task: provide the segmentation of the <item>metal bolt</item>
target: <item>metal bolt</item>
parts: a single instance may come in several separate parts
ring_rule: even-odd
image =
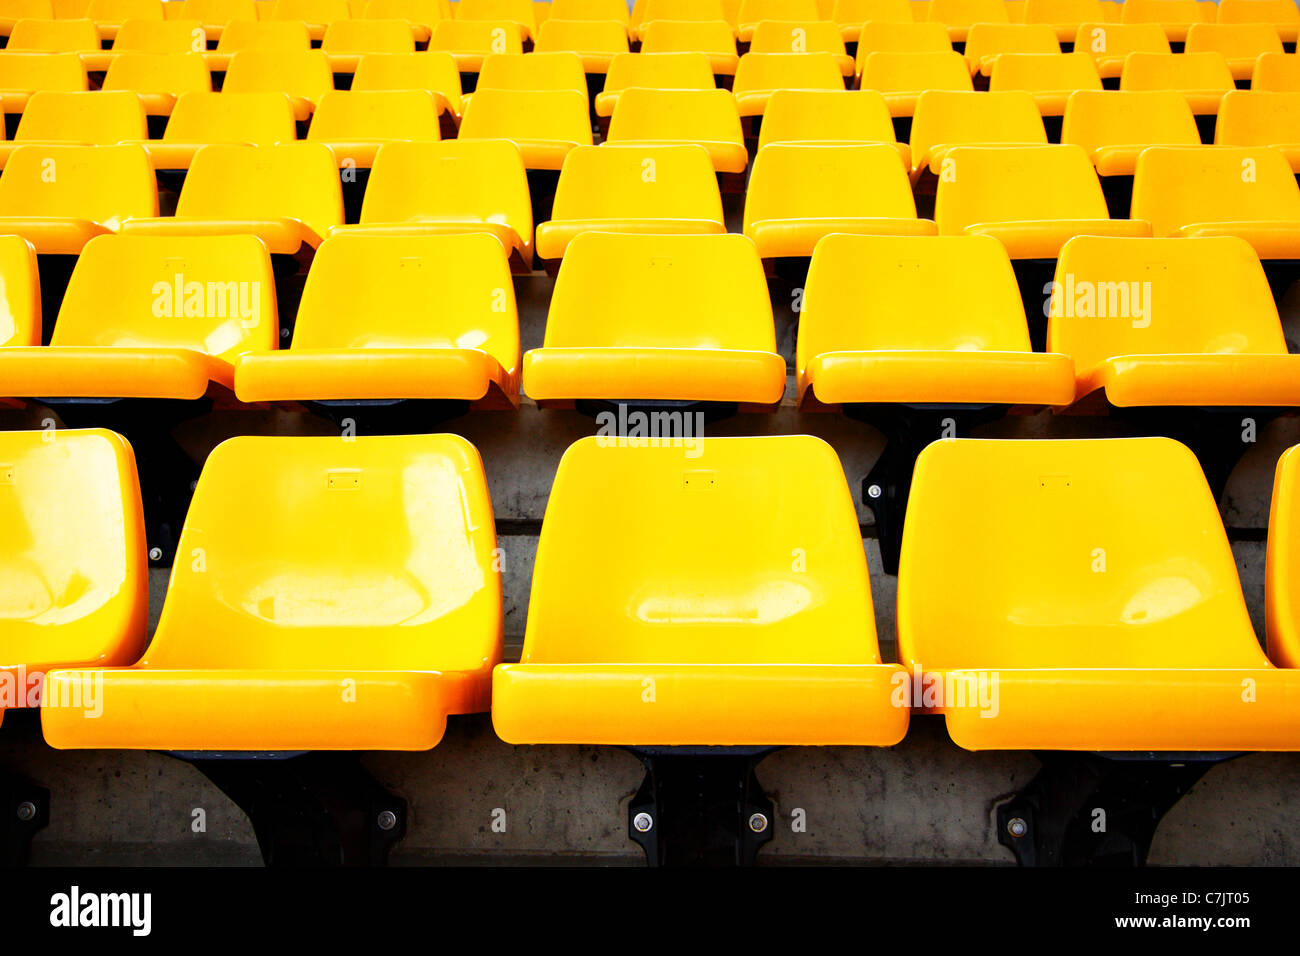
[[[872,484],[867,489],[867,494],[869,498],[876,499],[881,498],[883,494],[883,490],[879,484]]]
[[[157,561],[162,559],[162,552],[160,548],[155,547],[149,549],[148,555],[150,560]]]
[[[768,819],[762,812],[755,812],[749,817],[748,824],[751,830],[755,833],[762,833],[766,831],[769,823]]]
[[[378,825],[381,830],[388,831],[394,829],[398,821],[397,815],[393,811],[385,810],[379,813],[377,820]]]
[[[1015,817],[1008,821],[1007,825],[1007,829],[1010,835],[1016,838],[1024,837],[1028,830],[1028,824],[1023,818]]]
[[[35,804],[29,801],[24,801],[19,804],[16,811],[19,820],[25,822],[30,821],[36,817],[36,808]]]
[[[290,336],[290,330],[287,328],[282,328],[280,331],[280,339],[288,339]]]
[[[639,812],[634,817],[632,823],[634,829],[641,833],[645,833],[651,830],[653,826],[653,818],[649,813],[643,812]]]

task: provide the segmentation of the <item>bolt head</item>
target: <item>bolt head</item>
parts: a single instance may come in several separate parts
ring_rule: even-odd
[[[762,833],[767,830],[769,823],[768,819],[764,813],[756,812],[749,817],[748,824],[752,832],[757,833]]]
[[[387,831],[394,829],[398,821],[397,815],[393,811],[387,810],[380,812],[377,818],[377,823],[380,829]]]
[[[1008,833],[1013,837],[1018,838],[1025,836],[1028,831],[1028,824],[1023,818],[1015,817],[1008,821],[1007,826]]]
[[[653,818],[648,812],[639,812],[634,817],[632,823],[633,827],[637,832],[644,833],[649,832],[653,827]]]
[[[23,801],[18,806],[16,810],[17,817],[20,821],[27,822],[35,818],[37,812],[35,804],[29,801]]]
[[[160,548],[155,547],[149,549],[148,555],[150,560],[156,561],[162,559],[162,552]]]
[[[883,494],[883,490],[881,486],[877,484],[872,484],[867,489],[867,496],[875,500],[881,498]]]

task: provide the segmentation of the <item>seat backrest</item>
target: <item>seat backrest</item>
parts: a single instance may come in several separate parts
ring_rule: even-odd
[[[832,10],[832,20],[840,26],[850,25],[858,27],[869,21],[882,22],[911,22],[915,19],[911,0],[835,0]]]
[[[121,25],[113,42],[112,48],[114,52],[134,52],[160,54],[201,53],[206,50],[206,35],[200,21],[193,19],[171,20],[129,19]]]
[[[736,41],[731,26],[720,18],[701,20],[675,20],[659,19],[648,21],[642,29],[641,53],[690,52],[733,54],[737,52]]]
[[[120,24],[131,19],[144,19],[163,20],[163,10],[161,0],[89,0],[84,15],[97,23]]]
[[[205,24],[223,26],[223,32],[225,25],[233,21],[255,21],[257,17],[256,0],[184,0],[184,18],[197,20]]]
[[[459,114],[462,108],[462,92],[460,74],[453,56],[446,52],[422,52],[406,54],[369,54],[362,56],[358,62],[350,89],[354,91],[404,90],[412,89],[433,91],[445,97],[452,111]]]
[[[1121,6],[1121,23],[1155,22],[1163,26],[1176,25],[1187,25],[1201,22],[1203,18],[1196,0],[1125,0]]]
[[[1275,92],[1236,90],[1224,95],[1215,129],[1215,144],[1234,146],[1252,146],[1300,143],[1300,92]]]
[[[307,139],[314,142],[344,142],[402,140],[435,141],[440,140],[440,125],[437,105],[432,95],[423,88],[387,91],[332,90],[322,97],[309,129]]]
[[[919,92],[936,89],[953,90],[973,90],[972,79],[965,58],[961,55],[949,49],[945,52],[873,52],[867,56],[862,66],[860,85],[862,89],[872,89],[887,93]]]
[[[1120,83],[1120,90],[1180,90],[1184,91],[1219,90],[1233,90],[1235,84],[1225,58],[1220,52],[1151,53],[1135,52],[1126,56]]]
[[[1051,53],[1010,53],[1000,55],[995,59],[989,81],[989,90],[993,92],[1020,90],[1031,92],[1048,92],[1103,89],[1102,82],[1092,58],[1073,54]]]
[[[1132,217],[1150,221],[1154,236],[1175,236],[1185,224],[1213,222],[1300,220],[1300,191],[1288,162],[1279,151],[1263,147],[1222,147],[1153,147],[1143,151],[1138,158],[1133,187]]]
[[[108,69],[101,89],[105,91],[128,91],[134,93],[168,93],[177,95],[187,92],[211,92],[211,78],[205,59],[201,53],[182,53],[168,54],[137,52],[117,54]]]
[[[202,553],[206,560],[199,571],[189,559],[176,565],[155,637],[141,663],[145,667],[389,670],[478,671],[500,658],[502,635],[501,584],[493,565],[495,527],[480,455],[465,439],[452,435],[332,437],[236,437],[220,444],[209,455],[195,491],[178,547],[181,554]],[[217,643],[201,637],[215,626],[232,638]],[[360,629],[380,628],[383,640],[358,640]]]
[[[1091,154],[1097,149],[1114,146],[1159,145],[1198,145],[1200,138],[1195,119],[1185,98],[1176,91],[1152,91],[1082,90],[1070,95],[1065,112],[1061,136],[1062,143],[1079,145]]]
[[[605,142],[609,143],[662,141],[727,142],[741,143],[743,139],[742,125],[734,97],[726,89],[690,90],[634,88],[623,91],[613,112]]]
[[[333,89],[333,75],[325,54],[319,50],[300,50],[243,49],[237,52],[231,57],[222,92],[283,92],[316,103],[325,92]]]
[[[1252,75],[1250,89],[1255,91],[1300,92],[1300,55],[1267,53],[1257,58]]]
[[[950,27],[957,26],[970,26],[977,23],[1006,23],[1011,21],[1006,3],[1002,0],[930,0],[927,17],[931,21],[936,21]]]
[[[907,512],[898,579],[898,650],[901,663],[931,671],[964,668],[1245,668],[1267,666],[1247,614],[1236,567],[1216,504],[1196,458],[1187,447],[1163,437],[1095,440],[942,440],[929,445],[917,459]]]
[[[485,21],[513,21],[530,34],[536,34],[537,23],[534,9],[531,0],[461,0],[457,3],[455,15],[457,19]]]
[[[444,20],[434,23],[428,47],[429,51],[443,51],[455,53],[507,54],[522,54],[522,42],[520,25],[510,20]]]
[[[721,199],[709,151],[698,145],[649,146],[602,146],[578,146],[566,156],[557,189],[552,218],[556,220],[645,219],[683,219],[724,221]]]
[[[925,168],[936,147],[969,144],[1047,144],[1047,137],[1041,116],[1031,95],[1027,91],[983,92],[928,90],[920,94],[913,118],[910,143],[913,169]]]
[[[310,50],[311,40],[306,24],[300,21],[260,21],[234,20],[227,23],[217,44],[217,52],[230,52],[252,50],[305,51]]]
[[[551,17],[540,25],[534,47],[534,53],[541,53],[561,51],[576,51],[584,53],[610,53],[615,54],[627,52],[629,48],[626,25],[613,20],[570,20]]]
[[[1262,23],[1273,24],[1300,23],[1300,10],[1292,0],[1219,0],[1217,19],[1218,23]]]
[[[1076,33],[1074,48],[1075,53],[1088,53],[1095,57],[1122,58],[1133,52],[1158,53],[1170,53],[1171,49],[1168,37],[1158,23],[1115,23],[1099,21],[1080,24]]]
[[[1300,454],[1295,446],[1282,453],[1276,466],[1268,525],[1267,548],[1265,568],[1265,623],[1268,654],[1273,663],[1280,667],[1300,668],[1300,620],[1297,616],[1296,595],[1300,593],[1300,564],[1297,560],[1296,542],[1300,540],[1300,530],[1295,526],[1300,513]]]
[[[710,90],[715,88],[715,79],[707,55],[695,52],[676,53],[619,53],[612,58],[602,91],[609,93],[635,87],[644,87],[656,89],[689,89]]]
[[[163,141],[182,143],[244,143],[258,145],[295,141],[296,136],[293,108],[289,97],[282,93],[186,92],[178,97],[163,135]]]
[[[34,346],[40,344],[42,326],[39,277],[35,250],[27,240],[17,235],[0,236],[0,348],[10,346]]]
[[[460,140],[507,138],[519,144],[529,166],[533,168],[534,160],[527,145],[533,143],[567,143],[591,145],[592,135],[587,94],[576,90],[517,90],[477,89],[466,108],[458,133]],[[536,159],[538,165],[551,162],[548,157]]]
[[[728,22],[722,4],[716,0],[647,0],[640,21],[643,27],[658,21],[713,21]],[[734,19],[729,25],[735,26]]]
[[[327,25],[338,20],[345,20],[351,18],[351,11],[347,0],[275,0],[269,19],[280,21],[300,21],[309,24],[318,24]]]
[[[816,0],[741,0],[737,17],[739,24],[755,25],[762,21],[814,21],[821,19]]]
[[[443,0],[389,0],[367,0],[363,18],[380,20],[397,19],[405,20],[409,23],[429,26],[441,20],[450,18],[451,14],[447,9],[448,4]]]
[[[548,21],[553,20],[597,21],[602,20],[616,21],[626,27],[629,21],[629,11],[625,0],[552,0]]]
[[[156,217],[158,213],[158,193],[152,166],[144,148],[138,145],[102,146],[33,145],[15,147],[0,178],[0,217],[23,218],[70,218],[92,221],[113,228],[130,217]]]
[[[38,92],[33,94],[20,119],[14,141],[36,141],[82,143],[90,145],[110,145],[129,140],[144,140],[148,138],[147,119],[141,100],[134,92]]]
[[[1023,14],[1025,23],[1037,23],[1071,25],[1092,22],[1102,22],[1105,18],[1104,9],[1100,0],[1025,0]]]
[[[1055,54],[1061,51],[1055,32],[1050,25],[1041,23],[1034,24],[1022,23],[993,23],[981,22],[971,26],[965,45],[964,53],[973,66],[978,65],[982,58],[1007,53],[1028,53]]]
[[[633,445],[593,436],[576,441],[562,457],[548,501],[535,564],[522,662],[701,664],[761,663],[866,664],[879,662],[867,569],[856,514],[839,460],[830,445],[811,435],[700,439],[695,447]],[[601,560],[602,587],[593,589],[585,568],[597,553]],[[590,505],[603,502],[598,521]]]
[[[868,21],[863,24],[857,47],[857,63],[860,72],[867,56],[876,52],[952,52],[952,43],[942,23],[918,22]]]
[[[1184,51],[1189,53],[1206,52],[1218,52],[1230,59],[1253,59],[1262,53],[1271,52],[1279,54],[1283,52],[1282,42],[1274,28],[1266,23],[1196,23],[1189,28]]]
[[[773,93],[765,111],[758,142],[759,150],[772,143],[840,143],[895,142],[895,133],[889,112],[882,95],[875,91],[780,90]]]
[[[1080,147],[1072,145],[1024,146],[957,146],[947,153],[949,175],[941,177],[936,192],[935,218],[941,235],[960,235],[968,225],[990,222],[1109,219],[1105,198],[1087,153]]]
[[[748,53],[740,58],[733,84],[733,92],[738,95],[747,92],[786,89],[815,89],[844,90],[843,74],[831,53]]]
[[[335,20],[326,28],[320,49],[328,53],[415,53],[414,34],[408,22],[401,19],[381,20],[377,19]]]
[[[58,20],[21,19],[13,26],[4,53],[28,51],[50,53],[96,51],[101,49],[99,33],[92,19]]]
[[[836,24],[832,21],[802,20],[795,21],[779,20],[763,20],[755,27],[749,49],[750,53],[801,53],[824,52],[841,56],[845,55],[845,46]]]
[[[776,144],[764,148],[755,159],[746,196],[744,218],[746,230],[755,222],[767,220],[859,218],[916,218],[916,209],[909,180],[895,148],[883,144],[812,145]]]
[[[7,51],[0,58],[0,91],[19,91],[23,92],[48,91],[84,91],[88,89],[87,73],[77,53],[31,53],[11,52]]]
[[[586,91],[586,82],[581,57],[575,52],[525,53],[491,54],[484,59],[475,90],[513,90],[517,91],[570,90]]]

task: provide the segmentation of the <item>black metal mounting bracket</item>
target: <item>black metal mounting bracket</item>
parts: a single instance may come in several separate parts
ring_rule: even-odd
[[[32,838],[49,824],[50,792],[14,773],[0,770],[0,812],[3,816],[0,826],[0,867],[22,866],[27,862]]]
[[[1042,769],[1019,793],[997,806],[996,815],[999,842],[1011,850],[1020,866],[1105,866],[1136,867],[1145,864],[1159,821],[1196,782],[1215,765],[1238,755],[1219,753],[1135,753],[1113,754],[1065,752],[1039,752]]]
[[[628,747],[643,762],[647,773],[628,807],[628,836],[645,850],[648,866],[751,866],[760,848],[773,838],[774,804],[764,795],[754,768],[773,748],[683,747]]]

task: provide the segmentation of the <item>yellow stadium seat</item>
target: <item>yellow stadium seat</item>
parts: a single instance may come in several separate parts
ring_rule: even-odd
[[[857,42],[863,26],[867,21],[911,23],[915,19],[910,0],[835,0],[831,19],[835,22],[845,42]]]
[[[209,236],[252,235],[261,240],[272,254],[296,255],[304,245],[315,249],[333,226],[343,224],[343,206],[340,180],[333,154],[324,144],[302,142],[260,146],[212,144],[198,150],[192,161],[173,217],[129,220],[121,230],[124,234],[158,236]]]
[[[1252,75],[1250,89],[1258,91],[1285,92],[1300,92],[1300,55],[1292,54],[1262,54],[1257,60]]]
[[[1017,147],[953,146],[944,159],[936,194],[936,220],[940,235],[990,235],[1002,241],[1012,259],[1055,259],[1065,242],[1075,235],[1126,236],[1149,236],[1153,226],[1143,218],[1110,220],[1101,187],[1085,149],[1072,145]],[[1134,216],[1142,217],[1135,204]]]
[[[245,354],[235,366],[235,392],[242,402],[324,401],[343,406],[351,417],[359,411],[349,403],[381,400],[474,402],[490,408],[518,405],[520,349],[517,314],[507,254],[495,237],[488,233],[418,236],[336,235],[321,244],[308,275],[289,350]]]
[[[598,20],[590,21],[557,19],[551,18],[540,26],[534,48],[535,53],[556,52],[572,52],[578,54],[585,73],[602,74],[608,72],[613,56],[629,52],[627,30],[624,24],[610,20]]]
[[[1012,53],[1049,54],[1055,55],[1060,53],[1060,46],[1054,30],[1048,24],[998,23],[977,23],[972,26],[967,37],[964,53],[973,74],[990,75],[995,61],[999,55]]]
[[[1300,10],[1292,0],[1220,0],[1217,13],[1217,22],[1225,24],[1248,23],[1262,23],[1271,26],[1285,43],[1295,42],[1300,31]]]
[[[274,21],[297,21],[305,23],[312,40],[322,40],[329,24],[335,21],[351,19],[351,11],[347,0],[275,0],[270,17]]]
[[[437,22],[450,17],[450,12],[444,12],[445,4],[434,0],[367,0],[362,19],[388,20],[393,19],[405,20],[411,28],[415,40],[419,43],[428,43],[434,26]]]
[[[190,92],[211,92],[211,81],[207,63],[201,53],[158,54],[129,52],[117,54],[108,69],[101,88],[106,92],[119,91],[131,93],[138,97],[148,115],[169,116],[178,97]]]
[[[988,87],[991,92],[1019,90],[1030,93],[1043,116],[1060,116],[1064,114],[1068,98],[1077,90],[1102,90],[1102,81],[1092,60],[1085,56],[1059,53],[1051,54],[1012,53],[999,56],[994,61]]]
[[[72,92],[88,90],[87,71],[77,53],[18,53],[6,51],[0,58],[0,105],[5,113],[22,113],[35,91]]]
[[[726,22],[734,36],[737,26],[737,16],[728,16],[723,4],[713,0],[647,0],[642,11],[641,16],[634,28],[643,39],[647,28],[652,24],[658,22]]]
[[[17,235],[0,236],[0,349],[13,346],[34,346],[40,344],[42,332],[42,313],[36,251],[31,243]]]
[[[293,103],[297,121],[304,121],[309,118],[324,94],[333,88],[333,74],[325,53],[319,50],[283,51],[263,49],[238,50],[231,58],[222,88],[223,92],[245,93],[262,92],[281,92],[289,95]]]
[[[733,90],[741,116],[762,116],[773,91],[784,89],[804,89],[843,90],[846,86],[834,55],[827,53],[748,53],[741,57],[736,71]]]
[[[737,16],[738,37],[741,42],[752,42],[757,26],[762,21],[798,21],[807,22],[822,19],[816,0],[741,0]]]
[[[486,709],[491,667],[502,655],[501,579],[491,564],[497,539],[479,453],[465,439],[450,435],[355,437],[238,437],[213,450],[198,481],[180,545],[184,555],[200,548],[207,561],[197,570],[188,559],[176,565],[156,633],[145,656],[133,667],[102,671],[103,714],[92,720],[72,708],[46,708],[42,713],[45,738],[54,747],[239,752],[318,750],[423,750],[440,741],[448,715]],[[77,671],[54,671],[46,688],[52,694]],[[356,689],[354,696],[340,692],[341,681]]]
[[[708,151],[697,145],[620,147],[614,146],[580,146],[567,155],[559,180],[551,221],[538,224],[536,234],[537,253],[543,260],[561,259],[574,236],[587,231],[663,234],[706,234],[726,232],[717,180]]]
[[[255,0],[181,0],[181,18],[196,20],[202,24],[208,40],[219,41],[223,35],[226,24],[232,21],[254,21],[258,18]],[[168,9],[173,5],[169,2],[164,9]]]
[[[640,29],[641,42],[640,53],[674,53],[693,52],[707,54],[714,73],[720,75],[733,75],[737,68],[739,58],[735,39],[731,26],[722,19],[707,21],[692,21],[658,20],[647,23]]]
[[[10,155],[0,182],[0,232],[24,236],[40,254],[77,255],[92,237],[118,230],[131,217],[158,216],[158,193],[151,164],[145,150],[138,145],[92,146],[41,145],[19,146]]]
[[[1186,98],[1195,114],[1216,114],[1223,95],[1236,87],[1223,54],[1216,52],[1188,53],[1179,54],[1132,53],[1126,60],[1121,74],[1120,89],[1128,91],[1155,90],[1176,90]]]
[[[548,20],[589,21],[616,21],[627,30],[630,20],[628,7],[625,0],[553,0],[549,5],[550,11]]]
[[[1205,18],[1195,0],[1123,0],[1121,22],[1125,24],[1136,23],[1158,23],[1170,41],[1181,42],[1186,40],[1188,30],[1195,23],[1203,22]]]
[[[406,54],[366,54],[359,60],[350,89],[356,91],[375,91],[415,89],[428,91],[434,98],[440,114],[447,111],[458,124],[463,109],[460,74],[454,56],[445,52]]]
[[[727,90],[668,90],[633,88],[623,92],[614,111],[605,142],[619,146],[693,144],[703,145],[708,151],[717,172],[742,173],[748,165],[748,155],[744,142],[743,132],[735,98]]]
[[[220,71],[228,70],[234,53],[246,50],[270,51],[297,56],[311,50],[311,39],[305,23],[297,21],[240,21],[228,22],[214,50],[206,55],[210,69]]]
[[[846,54],[843,40],[836,25],[829,21],[788,21],[766,20],[755,25],[749,53],[827,53],[833,55],[843,75],[852,77],[855,73],[854,59]]]
[[[1133,187],[1132,215],[1149,221],[1157,237],[1238,236],[1250,243],[1261,259],[1300,259],[1300,191],[1285,155],[1268,147],[1215,147],[1151,147],[1139,155]]]
[[[961,55],[950,49],[945,52],[876,52],[869,54],[864,62],[859,85],[863,89],[877,90],[883,94],[892,116],[912,116],[922,93],[929,90],[974,91],[973,83],[965,58]]]
[[[662,90],[715,90],[715,79],[708,57],[702,53],[619,53],[612,58],[603,88],[593,100],[596,116],[607,117],[612,115],[621,92],[632,87],[644,87]]]
[[[442,20],[434,24],[427,50],[434,52],[441,51],[451,53],[455,58],[461,72],[478,72],[487,56],[493,54],[522,54],[522,29],[515,21]]]
[[[1169,40],[1158,24],[1152,23],[1124,24],[1104,22],[1081,24],[1075,36],[1074,52],[1091,55],[1096,63],[1099,74],[1103,79],[1114,79],[1121,76],[1126,58],[1131,53],[1138,52],[1158,54],[1167,54],[1171,52]]]
[[[267,145],[295,141],[296,135],[293,107],[289,97],[281,93],[183,93],[178,97],[161,140],[151,140],[144,144],[156,169],[188,169],[196,153],[205,145],[216,143]]]
[[[575,237],[566,250],[550,305],[543,348],[531,350],[524,356],[524,391],[541,405],[582,401],[632,402],[643,401],[721,402],[772,407],[781,400],[786,385],[786,361],[777,353],[771,307],[762,265],[751,240],[735,235],[638,235],[585,232]]]
[[[927,22],[914,22],[868,21],[863,24],[860,32],[856,54],[856,71],[860,76],[864,69],[867,57],[873,53],[946,53],[952,51],[952,45],[943,24]]]
[[[94,22],[102,39],[113,40],[124,22],[131,19],[142,19],[163,20],[163,5],[161,0],[90,0],[85,10],[84,16]]]
[[[307,141],[327,144],[340,166],[351,163],[360,168],[372,168],[378,149],[386,142],[399,141],[431,142],[440,140],[439,110],[434,97],[422,88],[393,91],[330,91],[323,96],[308,133]]]
[[[20,19],[15,24],[4,49],[6,55],[13,52],[63,53],[95,52],[101,49],[100,35],[93,21],[88,19],[54,20]]]
[[[1275,29],[1266,24],[1234,24],[1201,23],[1192,25],[1188,32],[1185,47],[1187,53],[1217,52],[1224,55],[1234,80],[1250,80],[1257,58],[1264,53],[1283,54],[1282,42]]]
[[[976,23],[1010,23],[1010,17],[1004,0],[931,0],[927,13],[928,20],[942,24],[947,28],[951,41],[964,42],[971,26]]]
[[[495,22],[512,21],[519,25],[523,39],[527,40],[536,38],[538,29],[533,5],[530,0],[460,0],[456,5],[455,15],[458,20]]]
[[[52,3],[48,0],[7,0],[0,10],[0,36],[8,37],[18,20],[23,19],[52,20],[56,18]]]
[[[511,90],[490,88],[476,90],[466,105],[458,136],[462,140],[489,139],[507,139],[517,146],[528,169],[559,170],[570,150],[593,142],[586,93],[573,90]]]
[[[1026,0],[1022,20],[1028,24],[1046,24],[1051,26],[1059,42],[1073,42],[1081,24],[1105,22],[1104,5],[1098,0]]]
[[[1293,172],[1300,172],[1300,92],[1292,93],[1236,90],[1225,95],[1220,108],[1215,136],[1216,144],[1231,146],[1268,146],[1281,152],[1292,166]]]
[[[518,54],[494,54],[486,57],[481,66],[476,90],[545,91],[563,90],[585,92],[587,87],[581,59],[575,52],[561,52]]]
[[[1176,91],[1151,91],[1135,92],[1082,90],[1070,96],[1065,112],[1061,138],[1062,143],[1079,145],[1087,151],[1100,176],[1133,176],[1140,152],[1149,147],[1157,145],[1199,145],[1201,141],[1194,116],[1184,97]]]
[[[905,165],[911,160],[907,144],[895,142],[895,131],[883,95],[873,90],[837,91],[803,90],[780,90],[772,95],[765,113],[758,141],[758,150],[771,143],[833,144],[856,143],[888,143],[897,150]]]
[[[922,93],[918,100],[910,134],[911,169],[914,180],[927,168],[937,176],[941,172],[943,160],[952,147],[960,145],[1046,145],[1048,141],[1041,116],[1031,95],[1023,91],[988,93],[931,90]]]
[[[361,57],[367,54],[411,54],[415,52],[415,38],[413,30],[405,20],[360,19],[335,21],[326,29],[321,48],[326,55],[332,70],[336,72],[354,73]]]
[[[1294,554],[1298,451],[1294,446],[1282,454],[1276,467],[1269,518],[1265,572],[1265,620],[1268,655],[1280,668],[1300,668],[1300,635],[1298,631],[1294,598],[1297,577],[1296,558]]]
[[[82,59],[88,70],[97,71],[107,70],[116,57],[124,53],[168,54],[206,53],[207,34],[199,20],[168,20],[132,19],[124,22],[119,29],[110,50],[93,53],[81,53]]]
[[[524,272],[532,269],[533,220],[527,178],[519,148],[507,140],[458,140],[435,143],[387,143],[379,148],[368,184],[358,224],[336,228],[333,232],[416,236],[452,233],[491,232]]]

